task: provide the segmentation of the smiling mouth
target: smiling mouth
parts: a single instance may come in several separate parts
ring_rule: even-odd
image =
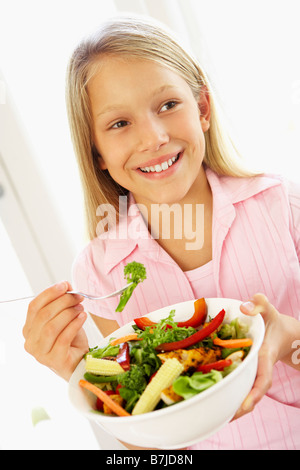
[[[138,169],[144,173],[160,173],[167,170],[175,163],[177,162],[180,157],[181,153],[181,152],[177,154],[177,156],[171,158],[160,164],[157,164],[154,166],[140,168]]]

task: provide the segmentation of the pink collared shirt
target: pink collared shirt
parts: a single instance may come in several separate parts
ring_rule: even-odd
[[[300,320],[300,187],[294,184],[288,184],[277,176],[262,176],[244,179],[218,176],[207,168],[206,173],[213,195],[213,260],[206,265],[185,273],[150,235],[142,217],[131,198],[128,218],[121,219],[116,231],[99,237],[90,242],[75,260],[73,268],[73,287],[79,290],[104,295],[124,284],[124,266],[131,261],[142,262],[146,267],[147,279],[136,289],[122,314],[114,312],[119,299],[113,298],[101,303],[84,301],[86,311],[107,319],[116,320],[120,326],[161,307],[200,297],[223,297],[247,300],[255,293],[262,292],[280,312]],[[279,362],[275,365],[271,389],[250,414],[232,422],[210,438],[195,445],[190,449],[300,449],[300,372]]]

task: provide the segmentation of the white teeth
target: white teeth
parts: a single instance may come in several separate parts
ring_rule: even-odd
[[[141,171],[149,173],[150,172],[159,172],[167,170],[170,166],[172,166],[175,161],[179,158],[179,154],[175,157],[173,157],[167,161],[163,162],[160,166],[160,164],[154,165],[156,166],[146,167],[140,168]]]

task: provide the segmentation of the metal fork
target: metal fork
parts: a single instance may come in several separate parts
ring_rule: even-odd
[[[88,299],[93,300],[101,300],[116,296],[124,291],[130,286],[134,283],[132,282],[130,283],[118,290],[110,294],[100,297],[91,295],[77,291],[67,291],[68,294],[77,294],[82,296]]]
[[[116,291],[104,296],[99,297],[99,296],[90,295],[88,294],[77,291],[68,291],[65,293],[72,294],[77,294],[91,300],[102,300],[119,295],[120,294],[133,284],[133,282],[131,282]],[[5,303],[23,300],[30,299],[35,297],[35,295],[30,295],[32,296],[23,297],[19,298],[0,301],[0,305],[1,303]]]

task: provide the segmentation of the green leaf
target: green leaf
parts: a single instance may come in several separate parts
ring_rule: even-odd
[[[222,374],[218,371],[214,370],[206,374],[201,373],[203,372],[195,372],[191,377],[185,376],[180,376],[174,381],[172,385],[173,389],[176,394],[181,396],[185,399],[188,399],[203,391],[207,389],[219,381],[223,378]]]
[[[108,344],[108,345],[102,348],[97,347],[99,346],[92,348],[90,348],[88,353],[85,356],[88,354],[96,358],[103,358],[109,356],[117,356],[119,352],[120,347],[119,345],[113,346],[110,344]]]

